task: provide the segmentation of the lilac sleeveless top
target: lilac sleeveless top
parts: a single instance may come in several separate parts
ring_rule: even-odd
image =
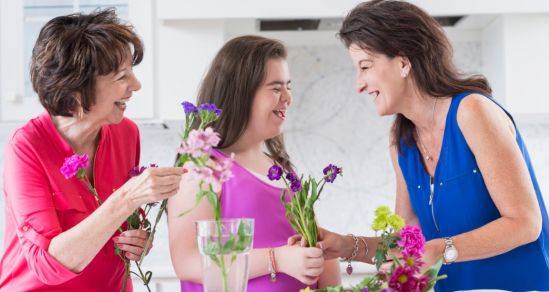
[[[221,218],[255,218],[254,229],[253,248],[266,248],[282,246],[287,244],[287,238],[296,233],[285,218],[285,211],[280,198],[282,189],[270,185],[257,177],[235,161],[232,166],[233,178],[223,184],[221,196]],[[259,292],[280,291],[295,292],[307,287],[296,279],[283,273],[277,273],[277,282],[271,282],[270,276],[266,275],[249,280],[247,292]],[[202,292],[203,288],[201,284],[181,280],[181,292]],[[218,150],[213,150],[213,156],[227,158],[225,154]],[[316,289],[316,284],[311,289]]]

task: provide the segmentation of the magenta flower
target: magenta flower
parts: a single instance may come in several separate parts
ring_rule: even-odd
[[[336,165],[330,164],[324,168],[323,171],[323,172],[325,176],[325,181],[329,183],[334,183],[332,182],[336,179],[337,175],[342,173],[342,168],[337,167]]]
[[[424,254],[425,239],[421,233],[421,229],[417,226],[406,226],[401,229],[400,233],[401,239],[397,243],[399,247],[403,248],[402,254],[406,257],[420,258]]]
[[[421,291],[417,289],[417,284],[418,280],[415,276],[415,270],[409,267],[397,266],[391,275],[389,280],[388,287],[398,292],[410,292]]]
[[[89,166],[88,155],[86,154],[79,155],[77,154],[72,155],[72,156],[65,158],[64,162],[61,168],[60,167],[60,171],[65,178],[69,179],[73,177],[82,169],[82,170],[88,167]]]
[[[270,167],[268,171],[268,175],[267,175],[270,180],[278,180],[282,177],[283,171],[281,167],[277,165],[274,165]]]
[[[205,129],[192,130],[189,134],[187,141],[182,143],[182,146],[178,149],[179,153],[184,154],[188,154],[195,158],[199,158],[205,155],[210,155],[212,148],[218,145],[220,138],[218,134],[209,127]]]

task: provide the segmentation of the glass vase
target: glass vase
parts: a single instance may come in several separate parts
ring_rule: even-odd
[[[196,222],[198,247],[202,257],[202,264],[203,286],[205,292],[245,292],[247,287],[249,268],[249,253],[252,247],[254,224],[254,219],[238,218],[239,219],[204,220]]]

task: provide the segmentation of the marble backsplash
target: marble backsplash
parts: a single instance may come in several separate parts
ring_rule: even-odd
[[[378,117],[371,98],[365,94],[358,94],[355,90],[355,73],[345,49],[341,46],[302,46],[289,48],[289,62],[293,86],[293,103],[289,112],[285,132],[286,143],[293,161],[301,172],[319,176],[323,167],[331,162],[344,168],[344,176],[326,189],[316,207],[321,226],[343,233],[372,234],[369,227],[376,207],[382,205],[394,206],[394,176],[388,152],[388,133],[393,117]],[[164,124],[140,122],[142,145],[141,164],[156,163],[163,165],[172,165],[178,143],[178,132],[181,127],[181,121],[168,121]],[[530,122],[518,120],[518,124],[529,149],[545,199],[549,202],[549,184],[547,180],[549,173],[549,121]],[[481,72],[480,47],[477,42],[455,44],[455,58],[458,65],[464,72]],[[164,221],[158,231],[154,250],[147,260],[149,266],[170,268],[170,263],[167,239],[167,227]],[[22,123],[0,123],[0,165],[3,161],[3,150],[10,133]],[[3,195],[0,200],[0,242],[3,243],[4,225]]]

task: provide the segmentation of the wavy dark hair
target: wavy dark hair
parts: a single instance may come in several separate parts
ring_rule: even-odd
[[[452,60],[452,48],[442,28],[436,20],[418,7],[407,2],[394,0],[375,0],[358,4],[345,18],[338,35],[347,48],[354,44],[369,52],[383,54],[391,58],[398,56],[408,57],[411,65],[410,75],[421,92],[436,98],[451,96],[461,92],[472,91],[491,96],[491,89],[486,78],[482,75],[462,76],[456,68]],[[397,114],[391,130],[391,143],[401,150],[401,141],[410,144],[416,143],[413,135],[415,127],[413,123],[402,114]]]
[[[253,100],[259,88],[266,78],[266,64],[271,59],[286,59],[287,51],[284,45],[279,41],[258,36],[247,35],[245,36],[237,37],[229,41],[222,47],[213,60],[198,91],[197,104],[212,103],[223,110],[221,118],[212,124],[213,129],[220,134],[221,138],[218,148],[226,148],[234,144],[244,132],[250,120]],[[285,147],[283,134],[265,141],[269,156],[287,171],[291,171],[293,167]]]
[[[72,116],[78,111],[88,112],[91,106],[95,104],[95,94],[96,76],[107,75],[117,71],[127,58],[128,53],[132,53],[132,66],[140,63],[144,54],[143,44],[130,25],[122,23],[116,14],[114,8],[97,10],[89,14],[77,13],[53,18],[42,27],[32,52],[31,69],[31,79],[34,91],[38,94],[41,103],[51,115]],[[80,93],[80,98],[75,94]]]

